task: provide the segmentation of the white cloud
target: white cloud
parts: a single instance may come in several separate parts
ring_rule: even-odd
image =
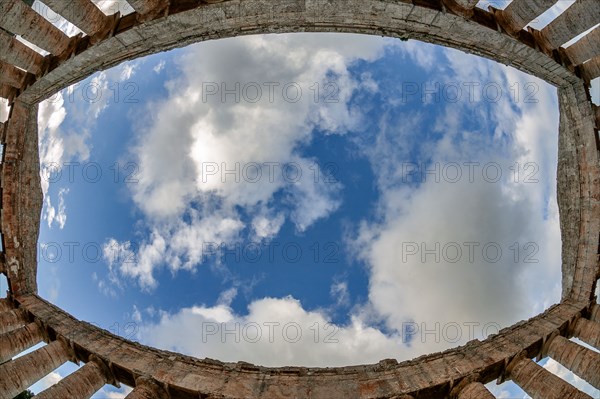
[[[265,215],[258,215],[253,218],[252,223],[252,227],[256,236],[258,239],[271,238],[277,235],[283,224],[285,220],[283,213],[279,213],[275,216]]]
[[[203,43],[189,48],[178,62],[182,74],[166,84],[169,94],[168,99],[151,102],[143,119],[139,118],[139,140],[132,151],[140,166],[139,183],[132,187],[133,200],[146,217],[145,223],[153,235],[141,243],[138,264],[122,268],[125,274],[143,281],[144,287],[154,287],[153,269],[166,262],[174,273],[181,268],[191,270],[202,260],[202,243],[228,244],[236,243],[246,229],[256,238],[272,238],[288,218],[299,231],[304,231],[320,219],[327,217],[339,207],[341,185],[314,179],[314,162],[297,154],[298,148],[310,142],[316,129],[327,134],[344,134],[361,126],[361,112],[348,106],[348,100],[362,83],[375,90],[367,76],[360,82],[350,77],[347,67],[355,59],[373,60],[381,56],[384,43],[381,39],[366,36],[300,35],[244,37]],[[276,193],[282,193],[291,210],[287,213],[275,212],[273,200]],[[225,88],[234,90],[239,83],[238,100],[235,94],[222,95]],[[244,220],[238,212],[240,208],[247,212],[250,220]],[[210,90],[220,91],[212,96]]]
[[[522,98],[513,105],[506,94],[491,106],[491,112],[487,114],[481,99],[473,103],[466,101],[445,104],[446,111],[437,118],[436,125],[442,138],[435,143],[413,145],[420,137],[422,119],[418,111],[410,110],[401,126],[390,126],[383,120],[376,142],[367,147],[376,174],[381,195],[379,220],[363,224],[353,245],[369,266],[369,302],[375,315],[392,331],[401,331],[405,322],[425,323],[430,328],[438,323],[445,325],[475,322],[503,327],[536,314],[560,299],[560,235],[555,191],[557,141],[558,109],[554,90],[537,80],[484,60],[465,56],[453,50],[445,50],[452,73],[438,74],[441,86],[451,80],[462,82],[498,82],[503,88],[514,81],[522,88],[531,81],[538,85],[537,103],[526,103]],[[403,184],[403,162],[412,160],[408,155],[415,147],[420,150],[419,161],[431,159],[431,165],[439,165],[440,171],[452,161],[462,166],[463,177],[456,183],[442,177],[437,183],[431,175],[414,188]],[[468,169],[463,162],[500,165],[505,177],[493,185],[483,178],[481,168],[472,182],[467,178]],[[481,126],[498,125],[491,139],[487,130],[464,130],[466,116],[482,119]],[[498,262],[487,261],[483,249],[487,244],[502,248],[503,255]],[[449,342],[415,342],[423,353],[446,349]],[[532,162],[539,183],[524,184],[527,162]],[[522,167],[516,182],[511,169],[516,160]],[[534,252],[537,263],[524,263],[525,256]],[[469,254],[471,242],[478,245],[472,262]],[[480,327],[477,333],[486,336]]]
[[[265,298],[249,304],[248,315],[237,315],[226,304],[213,307],[197,306],[183,309],[174,314],[162,312],[158,324],[146,323],[140,329],[140,340],[151,345],[201,357],[214,358],[225,361],[246,361],[268,366],[294,365],[329,366],[376,362],[382,359],[396,356],[409,358],[414,355],[401,341],[399,337],[389,338],[376,329],[369,327],[358,317],[354,317],[347,326],[337,326],[329,323],[327,315],[317,311],[305,311],[297,300],[290,298]]]
[[[70,190],[63,188],[59,190],[58,199],[58,210],[52,204],[50,196],[46,196],[44,200],[44,204],[43,217],[47,222],[49,228],[52,228],[53,225],[57,225],[59,229],[63,229],[66,223],[67,218],[66,211],[66,207],[64,197]]]
[[[5,123],[8,118],[9,113],[10,111],[10,107],[8,103],[8,99],[0,98],[0,123]]]
[[[447,63],[432,62],[433,48],[400,47],[426,69],[441,68],[445,73],[439,83],[446,84],[450,79],[465,82],[516,84],[524,91],[528,83],[538,84],[537,103],[510,101],[506,92],[497,102],[482,104],[482,98],[446,105],[433,124],[440,138],[419,148],[418,156],[439,163],[478,161],[480,165],[499,164],[504,178],[494,184],[482,178],[480,168],[473,182],[464,177],[458,182],[428,180],[417,186],[402,186],[402,165],[419,139],[419,126],[430,114],[412,110],[400,125],[381,119],[375,140],[362,148],[371,160],[381,195],[377,218],[360,225],[354,247],[369,267],[369,302],[353,308],[348,324],[330,326],[331,317],[326,309],[306,310],[295,298],[264,298],[251,302],[245,315],[235,313],[229,306],[238,290],[226,291],[217,305],[188,307],[174,313],[160,312],[160,320],[142,325],[141,339],[149,345],[228,361],[243,360],[266,365],[336,365],[375,362],[384,358],[406,359],[465,343],[470,338],[484,338],[502,327],[540,312],[560,298],[560,236],[555,192],[558,116],[555,90],[541,82],[490,62],[446,49]],[[381,49],[366,39],[335,40],[305,36],[301,42],[292,37],[255,37],[206,45],[190,51],[183,62],[183,78],[169,83],[170,99],[152,105],[158,111],[136,149],[143,175],[132,194],[151,226],[152,236],[141,245],[135,266],[119,266],[123,275],[136,278],[144,286],[154,287],[153,271],[163,261],[174,271],[193,268],[202,258],[200,242],[235,242],[246,227],[233,206],[243,206],[262,215],[269,210],[273,193],[285,189],[299,205],[287,216],[300,232],[337,208],[336,190],[304,180],[291,185],[281,179],[265,184],[238,184],[221,176],[206,176],[205,163],[296,162],[308,170],[311,160],[301,158],[293,149],[310,139],[312,127],[319,126],[330,134],[341,134],[360,125],[361,115],[346,104],[352,92],[361,85],[347,77],[347,64],[352,57],[346,45],[352,41],[363,59],[374,60]],[[340,104],[313,113],[311,103],[290,104],[282,101],[273,108],[211,99],[213,107],[203,107],[201,88],[203,82],[272,81],[265,71],[277,71],[276,81],[317,82],[330,69],[342,77]],[[423,262],[418,255],[402,261],[403,242],[432,246],[458,243],[464,254],[460,261]],[[298,342],[280,335],[278,340],[255,341],[246,335],[259,324],[264,339],[269,323],[297,323],[304,335]],[[525,183],[523,174],[515,181],[510,167],[516,162],[537,164],[535,184]],[[499,262],[486,261],[481,247],[496,242],[504,252]],[[277,230],[259,218],[252,226],[255,234]],[[530,243],[537,244],[536,263],[524,263]],[[468,261],[469,250],[464,243],[479,242],[477,260]],[[334,282],[330,293],[343,298],[346,288],[343,282]],[[339,342],[324,343],[325,325],[331,328]],[[481,124],[465,129],[465,118],[481,119]],[[408,327],[421,330],[405,343]],[[321,327],[317,344],[311,326]],[[218,333],[206,336],[207,328],[219,327]],[[233,334],[222,336],[224,322]],[[520,251],[516,263],[513,259],[516,242]],[[194,204],[185,223],[181,217]],[[268,56],[285,53],[289,59]],[[241,342],[234,342],[237,330]]]
[[[166,64],[166,62],[165,60],[161,60],[154,66],[153,71],[158,74],[159,73],[163,70]]]

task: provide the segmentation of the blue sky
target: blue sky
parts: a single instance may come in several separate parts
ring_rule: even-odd
[[[558,115],[556,89],[539,80],[494,62],[429,44],[355,35],[293,34],[244,37],[203,43],[127,63],[95,75],[44,102],[40,108],[40,152],[45,199],[39,243],[38,281],[40,294],[81,319],[139,342],[200,357],[247,361],[272,366],[294,365],[327,366],[377,362],[384,358],[408,359],[460,345],[537,314],[560,300],[560,236],[556,198]],[[599,393],[550,360],[544,366],[594,395]],[[68,364],[34,387],[37,391],[77,369]],[[493,388],[498,397],[525,397],[513,383]],[[106,388],[102,395],[118,398],[126,391]]]

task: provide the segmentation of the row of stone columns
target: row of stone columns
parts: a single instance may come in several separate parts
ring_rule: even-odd
[[[524,357],[513,360],[506,370],[507,375],[529,395],[534,399],[591,399],[591,397],[540,366],[531,359]],[[542,352],[550,357],[596,388],[600,390],[600,353],[573,342],[562,336],[558,335],[553,337],[546,343]],[[581,318],[577,320],[573,328],[573,335],[582,341],[595,348],[600,348],[600,308],[597,304],[592,306],[590,319]]]
[[[10,299],[0,299],[0,399],[11,399],[31,386],[69,360],[74,360],[73,352],[63,340],[56,340],[43,347],[15,359],[13,357],[47,339],[42,327],[37,322],[29,322],[27,312],[22,309],[15,309],[14,305]],[[37,395],[36,398],[45,399],[88,399],[108,382],[111,376],[110,370],[99,359],[93,358],[82,367],[53,386]]]
[[[600,23],[600,1],[594,0],[577,0],[571,6],[539,31],[534,32],[537,39],[548,51],[557,49],[580,34]],[[558,0],[514,0],[503,10],[494,10],[497,16],[498,21],[509,34],[515,35],[533,21],[557,3]],[[600,61],[596,56],[600,56],[600,26],[566,49],[566,54],[573,65],[580,65],[591,59],[593,63],[587,66],[588,71],[585,77],[590,80],[597,76],[590,76],[595,74],[596,66]]]
[[[0,365],[0,399],[11,399],[28,388],[47,375],[71,359],[71,352],[67,345],[61,340],[57,340],[52,342],[45,346],[30,353],[13,360]]]
[[[0,26],[9,32],[19,35],[31,43],[53,54],[58,55],[63,53],[69,45],[69,38],[60,30],[21,0],[3,0],[0,4]],[[63,3],[70,3],[66,1]]]

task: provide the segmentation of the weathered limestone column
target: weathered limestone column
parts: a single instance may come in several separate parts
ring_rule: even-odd
[[[495,399],[491,392],[480,382],[471,382],[459,391],[456,395],[456,399]]]
[[[529,395],[534,399],[592,399],[590,396],[580,391],[557,376],[540,366],[529,358],[521,358],[508,366],[506,371],[509,377]]]
[[[142,377],[136,378],[136,388],[124,399],[164,399],[169,397],[166,391],[155,382],[148,378]]]
[[[169,4],[168,0],[129,0],[128,2],[134,10],[142,16],[142,20],[154,18],[160,14],[165,12]]]
[[[98,361],[92,360],[87,363],[79,369],[59,382],[55,385],[35,396],[39,399],[88,399],[109,381],[110,375],[106,366]]]
[[[600,76],[600,55],[598,55],[581,66],[583,71],[582,74],[585,80],[590,81]]]
[[[556,49],[578,35],[593,27],[600,22],[600,3],[596,0],[575,0],[577,1],[540,31],[540,36],[545,45],[550,49]]]
[[[596,304],[593,304],[591,310],[591,314],[589,320],[598,323],[600,323],[600,305]],[[600,121],[600,107],[597,106],[595,109],[596,115],[596,119],[599,123]]]
[[[503,10],[497,10],[496,12],[499,21],[506,31],[513,34],[521,30],[532,21],[554,5],[559,0],[514,0]]]
[[[53,25],[21,0],[3,0],[0,4],[0,26],[4,28],[9,32],[20,35],[26,40],[55,55],[59,55],[69,47],[69,38],[60,30]],[[66,3],[69,2],[62,0]]]
[[[573,342],[561,336],[557,336],[549,343],[547,355],[558,362],[589,383],[596,388],[600,390],[600,354]]]
[[[23,69],[31,72],[37,75],[41,72],[41,69],[44,62],[44,57],[40,54],[31,49],[16,39],[8,33],[0,29],[0,60],[19,67]]]
[[[582,341],[595,348],[600,349],[600,324],[583,318],[580,318],[576,323],[574,328],[573,335],[578,338]]]
[[[598,55],[600,55],[600,26],[599,26],[570,46],[566,48],[566,54],[574,65],[580,65]]]
[[[11,399],[28,388],[32,385],[69,360],[71,356],[69,348],[63,341],[57,340],[35,351],[11,361],[0,365],[0,399]]]
[[[0,61],[0,84],[7,84],[13,87],[17,88],[21,88],[25,82],[27,78],[27,73],[24,71],[12,65],[2,61]]]
[[[28,323],[27,312],[22,309],[18,309],[14,310],[10,310],[0,313],[0,335],[16,329],[24,326]]]
[[[76,26],[90,37],[108,29],[111,24],[111,19],[106,15],[93,3],[89,0],[46,0],[42,2],[55,12],[59,14]]]
[[[9,299],[4,298],[0,298],[0,313],[3,312],[4,312],[15,309],[12,303]]]
[[[478,0],[455,0],[456,2],[457,3],[464,8],[474,8],[477,4],[480,1]]]
[[[31,323],[23,327],[5,334],[0,335],[0,364],[10,359],[25,350],[34,346],[43,340],[44,336],[42,331],[37,323]]]

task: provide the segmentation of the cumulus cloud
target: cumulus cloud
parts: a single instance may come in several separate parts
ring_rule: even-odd
[[[67,218],[65,200],[64,202],[64,197],[70,190],[63,188],[59,190],[58,199],[58,208],[55,208],[52,203],[50,196],[46,196],[44,200],[43,219],[46,220],[49,228],[52,228],[53,225],[57,225],[61,229],[63,229],[66,223]]]
[[[315,161],[299,154],[301,147],[310,143],[315,134],[343,134],[360,128],[361,112],[349,105],[349,100],[361,83],[350,76],[348,66],[357,59],[374,60],[382,55],[383,42],[374,37],[325,35],[276,35],[237,38],[204,43],[189,48],[177,62],[182,75],[166,83],[168,98],[149,103],[147,115],[138,126],[139,138],[132,151],[140,166],[139,183],[132,187],[132,199],[143,213],[150,236],[140,244],[139,265],[122,267],[124,274],[138,279],[146,287],[156,286],[153,276],[143,276],[166,262],[174,272],[181,268],[191,270],[202,261],[201,252],[204,243],[229,245],[242,238],[269,239],[276,235],[287,219],[302,233],[317,221],[327,217],[339,207],[341,184],[315,178]],[[289,212],[275,212],[273,200],[280,193]],[[164,250],[153,251],[158,257],[144,257],[144,251],[151,252],[154,243],[160,245],[165,242]],[[249,216],[245,219],[240,213],[240,208]],[[374,89],[366,76],[365,83]]]
[[[327,315],[317,311],[306,311],[298,300],[287,298],[264,298],[250,304],[246,315],[238,315],[229,307],[223,304],[212,307],[198,306],[183,309],[173,314],[162,312],[158,323],[143,324],[139,333],[141,340],[148,344],[197,356],[229,361],[243,360],[269,366],[293,365],[314,366],[335,366],[372,362],[391,357],[411,357],[410,351],[399,337],[391,338],[374,328],[368,326],[358,317],[354,317],[348,325],[340,327],[330,323]]]
[[[482,98],[447,104],[433,127],[442,137],[424,146],[415,144],[424,119],[410,110],[402,126],[383,126],[374,145],[367,149],[377,176],[380,192],[380,220],[363,223],[353,245],[369,266],[369,300],[376,317],[380,317],[389,329],[400,332],[406,322],[414,321],[428,325],[475,322],[503,327],[540,312],[560,299],[560,236],[555,192],[557,140],[558,116],[555,91],[544,83],[482,59],[467,57],[452,50],[444,50],[451,71],[437,83],[443,85],[451,81],[466,82],[495,82],[503,87],[515,83],[522,87],[533,81],[538,89],[533,103],[505,95],[490,103],[491,110],[488,114]],[[468,128],[467,117],[482,119],[481,126],[496,127],[491,131]],[[423,346],[423,352],[446,349],[448,342],[429,343]],[[417,165],[407,162],[409,154],[420,151]],[[467,162],[478,162],[471,180]],[[486,173],[485,165],[493,165],[494,173]],[[529,182],[525,176],[528,172],[536,177]],[[504,176],[496,181],[498,168]],[[427,169],[434,172],[427,175],[420,174]],[[520,172],[518,176],[513,173],[516,166]],[[444,169],[453,173],[444,177]],[[417,184],[401,184],[407,181]]]
[[[68,171],[67,162],[85,162],[89,159],[91,151],[89,141],[96,121],[114,99],[111,83],[119,84],[130,79],[135,74],[138,64],[129,62],[113,69],[96,74],[89,81],[75,84],[40,103],[38,111],[38,127],[40,166],[41,186],[44,197],[44,208],[42,214],[43,219],[47,222],[49,228],[56,226],[63,230],[67,219],[66,206],[66,197],[69,192],[68,188],[62,187],[58,189],[56,199],[49,193],[50,183],[59,185],[65,181]],[[69,128],[64,126],[69,116]]]
[[[454,81],[517,87],[520,93],[508,92],[485,104],[481,91],[470,100],[445,104],[439,114],[431,115],[428,110],[407,110],[400,124],[383,114],[372,141],[356,141],[372,165],[380,195],[375,219],[362,221],[350,243],[369,270],[369,301],[352,308],[348,324],[332,324],[331,309],[307,309],[295,298],[262,298],[249,303],[247,314],[236,313],[229,306],[237,291],[226,291],[215,306],[197,305],[171,313],[159,312],[159,320],[142,323],[141,339],[149,344],[202,357],[247,361],[267,365],[336,365],[372,362],[391,357],[406,359],[458,345],[474,338],[483,338],[512,323],[538,313],[560,298],[560,236],[555,192],[558,119],[556,92],[544,83],[497,64],[444,49],[444,63],[429,61],[436,48],[407,46],[401,50],[426,70],[439,73],[441,85]],[[144,169],[140,184],[133,189],[134,200],[150,222],[151,236],[141,245],[136,266],[123,267],[123,273],[150,287],[156,284],[151,275],[160,261],[169,264],[172,270],[193,269],[202,258],[199,246],[211,231],[230,243],[244,234],[246,223],[235,210],[236,205],[255,213],[250,223],[252,234],[266,237],[281,228],[273,220],[272,196],[280,190],[289,195],[295,207],[285,217],[301,231],[336,209],[336,191],[305,180],[291,185],[283,179],[248,186],[213,173],[222,163],[279,161],[308,165],[295,148],[309,140],[316,126],[327,134],[346,134],[359,126],[363,116],[348,101],[361,83],[348,78],[347,63],[356,57],[340,41],[332,52],[330,42],[321,38],[314,48],[292,38],[255,37],[220,43],[218,56],[210,45],[191,50],[182,62],[183,77],[169,83],[170,99],[151,105],[157,109],[169,109],[169,113],[157,112],[135,150]],[[239,82],[273,79],[265,74],[265,69],[283,71],[278,81],[306,82],[309,78],[333,72],[347,81],[340,92],[341,101],[330,108],[313,112],[311,102],[298,105],[300,112],[285,101],[272,108],[211,98],[211,107],[203,108],[201,83],[226,81],[230,88]],[[264,343],[246,335],[258,324],[262,334],[275,333],[267,329],[272,321],[280,327],[297,322],[304,336],[296,342],[289,336]],[[443,177],[402,184],[410,174],[402,165],[416,156]],[[335,330],[338,342],[314,342],[312,325]],[[344,306],[347,287],[343,281],[333,281],[331,296],[342,299],[335,306]],[[442,169],[453,162],[461,167],[461,178],[455,181],[442,174]],[[375,60],[382,49],[372,46],[358,54],[366,60]],[[284,43],[293,62],[265,56],[271,52],[279,54]],[[379,88],[373,77],[364,76],[364,91],[376,92]],[[418,135],[425,120],[431,123],[434,136]],[[210,229],[195,229],[212,215]],[[479,162],[472,178],[467,162]],[[265,134],[277,127],[280,135]],[[436,101],[428,98],[423,107]]]

